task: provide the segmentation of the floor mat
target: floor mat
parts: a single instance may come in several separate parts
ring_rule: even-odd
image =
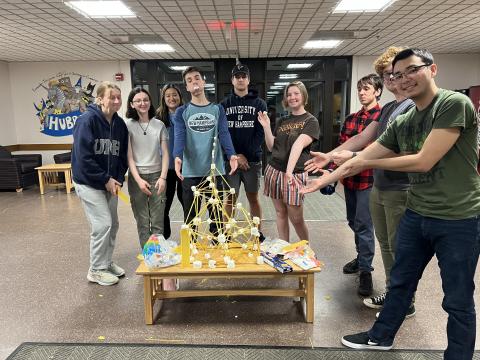
[[[361,350],[321,348],[296,348],[241,346],[212,346],[190,345],[163,345],[141,344],[69,344],[47,343],[22,343],[6,360],[145,360],[195,360],[199,359],[206,360],[289,360],[364,360],[430,360],[443,359],[443,351],[429,350],[392,350],[387,352],[383,351],[365,351]],[[476,352],[473,360],[480,360],[480,353]]]

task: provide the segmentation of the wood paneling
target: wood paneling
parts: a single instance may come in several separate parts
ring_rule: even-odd
[[[59,150],[71,150],[72,148],[72,144],[17,144],[15,145],[11,145],[5,146],[5,148],[12,152],[17,151],[45,151],[54,150],[52,151]]]

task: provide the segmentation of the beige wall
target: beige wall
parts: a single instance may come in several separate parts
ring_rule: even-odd
[[[0,60],[0,109],[2,109],[0,116],[0,145],[12,145],[17,144],[16,130],[12,100],[11,86],[9,64]]]
[[[438,66],[438,73],[436,78],[436,82],[439,87],[454,90],[468,88],[475,85],[480,85],[480,54],[434,54],[435,61]],[[356,82],[362,77],[370,73],[374,72],[373,65],[373,61],[377,58],[374,56],[354,56],[352,63],[352,77],[351,100],[350,112],[358,111],[361,106],[358,100],[356,89]],[[385,91],[379,103],[384,104],[395,99],[389,91]]]
[[[81,62],[18,62],[9,64],[10,69],[11,89],[14,116],[17,127],[16,139],[18,144],[41,144],[72,143],[72,136],[55,137],[46,135],[40,132],[40,125],[35,113],[36,113],[33,102],[38,100],[38,94],[32,90],[45,80],[60,73],[77,73],[101,81],[110,81],[114,82],[114,74],[120,71],[125,74],[125,80],[121,82],[116,82],[122,90],[122,96],[125,101],[131,88],[129,61],[96,61],[89,62],[83,61]],[[120,114],[125,113],[125,108],[123,105]],[[72,81],[76,81],[75,76],[72,76]],[[44,92],[46,97],[46,90],[37,90]]]

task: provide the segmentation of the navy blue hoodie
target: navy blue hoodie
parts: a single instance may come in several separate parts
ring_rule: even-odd
[[[229,130],[236,154],[243,154],[249,162],[261,162],[262,150],[261,146],[264,140],[264,129],[258,121],[258,112],[267,110],[266,102],[258,97],[258,92],[251,89],[247,95],[243,97],[237,95],[233,92],[222,101],[221,105],[224,107],[228,122]]]
[[[77,119],[73,131],[72,168],[73,178],[76,183],[87,185],[99,190],[106,190],[105,185],[111,177],[121,183],[124,182],[125,174],[128,168],[127,154],[128,146],[128,130],[123,120],[115,113],[112,118],[111,124],[107,121],[104,115],[98,106],[94,104],[88,106],[86,111]]]

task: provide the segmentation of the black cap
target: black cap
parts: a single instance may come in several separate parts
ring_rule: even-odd
[[[247,66],[242,64],[237,64],[232,70],[232,76],[235,76],[236,74],[243,73],[249,76],[249,70]]]

